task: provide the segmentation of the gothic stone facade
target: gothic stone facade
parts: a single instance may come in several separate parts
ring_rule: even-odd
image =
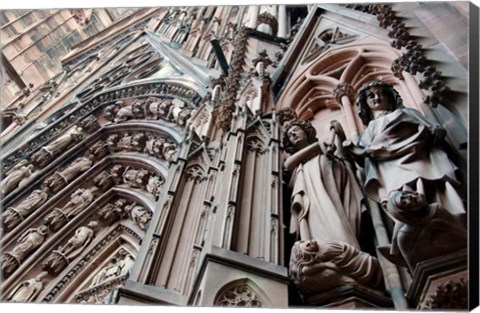
[[[465,2],[426,3],[354,5],[325,4],[302,6],[285,5],[153,8],[134,10],[74,46],[59,59],[59,74],[37,79],[42,82],[10,101],[3,114],[14,112],[15,118],[4,124],[1,135],[2,143],[2,301],[48,303],[171,304],[175,305],[275,307],[284,308],[297,305],[350,308],[467,308],[466,216],[470,209],[466,200],[468,93],[468,47],[469,11],[477,9]],[[82,28],[99,10],[70,11]],[[20,81],[27,81],[19,68],[10,64],[8,72]],[[369,113],[357,114],[363,103],[370,107]]]

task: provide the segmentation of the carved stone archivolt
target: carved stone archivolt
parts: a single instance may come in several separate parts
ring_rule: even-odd
[[[84,104],[65,116],[56,123],[43,131],[35,138],[2,159],[2,167],[5,172],[9,170],[19,162],[28,159],[33,152],[31,163],[41,168],[50,163],[53,159],[52,153],[57,158],[59,151],[63,151],[79,141],[86,133],[80,126],[72,126],[76,121],[81,120],[87,115],[108,102],[116,102],[128,98],[143,96],[148,93],[151,97],[166,99],[178,99],[177,105],[173,104],[171,108],[169,120],[181,126],[185,126],[187,121],[194,113],[194,107],[198,104],[201,99],[198,93],[188,87],[174,83],[159,82],[157,83],[149,83],[137,84],[112,91],[107,91],[92,98]],[[60,136],[50,144],[47,143],[57,136]],[[186,107],[188,102],[190,107]],[[37,151],[38,147],[43,147]]]

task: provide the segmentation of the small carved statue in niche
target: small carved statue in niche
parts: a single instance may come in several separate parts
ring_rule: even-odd
[[[171,162],[176,154],[177,148],[176,144],[165,142],[163,146],[162,152],[166,161],[169,162]]]
[[[39,151],[32,155],[31,160],[34,164],[40,167],[43,167],[52,161],[54,156],[65,150],[68,146],[81,140],[84,136],[82,127],[74,126],[62,135],[49,144],[41,148]]]
[[[83,252],[84,250],[90,243],[94,237],[96,228],[98,224],[96,221],[90,221],[86,226],[82,226],[77,229],[74,234],[67,242],[64,247],[60,246],[57,250],[53,250],[42,265],[43,269],[52,275],[56,276],[73,260]]]
[[[308,240],[310,241],[297,241],[292,249],[291,257],[289,266],[292,279],[299,290],[304,296],[309,296],[347,284],[357,284],[378,289],[382,283],[382,274],[380,266],[377,259],[366,253],[359,250],[344,242],[334,241]]]
[[[32,174],[33,165],[29,164],[27,160],[23,160],[16,165],[12,169],[5,173],[6,177],[1,181],[0,186],[0,190],[3,195],[7,194],[11,191],[19,187],[23,186]]]
[[[116,185],[117,184],[121,184],[123,181],[123,175],[126,170],[126,168],[119,164],[115,165],[110,169],[110,174]]]
[[[113,122],[118,111],[119,111],[120,105],[122,102],[120,101],[112,105],[106,106],[103,112],[103,114],[105,119],[111,122]]]
[[[129,218],[135,222],[142,230],[146,230],[148,222],[149,222],[152,216],[152,214],[146,210],[145,209],[144,207],[135,203],[133,203],[125,207],[125,211]]]
[[[35,190],[26,198],[16,206],[7,208],[1,217],[3,226],[7,232],[11,230],[18,225],[29,215],[35,210],[43,204],[48,198],[47,188]]]
[[[131,169],[127,167],[127,168],[123,174],[123,182],[134,188],[145,188],[146,185],[149,177],[150,176],[148,171],[143,169],[138,170],[134,169]]]
[[[454,188],[458,183],[455,173],[457,168],[448,158],[447,154],[440,148],[446,134],[444,129],[436,125],[416,110],[403,107],[401,96],[392,86],[382,81],[375,80],[366,84],[359,90],[356,102],[359,109],[359,116],[367,127],[360,137],[356,147],[350,142],[343,143],[365,170],[365,177],[364,188],[368,196],[380,204],[382,198],[387,198],[389,193],[394,190],[415,191],[426,196],[426,203],[432,203],[437,202],[458,218],[462,219],[465,212],[462,200]]]
[[[38,228],[31,228],[22,234],[17,241],[17,245],[10,251],[3,254],[1,260],[2,266],[2,270],[5,275],[9,275],[18,268],[23,261],[30,253],[34,251],[43,244],[45,240],[48,233],[48,228],[43,225]]]
[[[162,178],[157,176],[151,176],[148,181],[147,185],[146,186],[146,190],[152,194],[157,200],[160,195],[162,186],[163,186],[164,182]]]
[[[107,144],[109,150],[113,153],[118,151],[120,149],[117,149],[117,145],[120,139],[120,136],[117,134],[111,134],[107,139],[106,145]]]
[[[88,149],[89,153],[94,156],[97,160],[99,160],[106,156],[109,152],[108,145],[105,141],[101,140],[99,140]]]
[[[171,100],[163,99],[157,99],[153,98],[147,100],[148,111],[147,118],[152,119],[159,119],[161,118],[166,119],[168,115],[169,110],[172,105],[172,104]]]
[[[44,224],[48,226],[50,230],[54,232],[58,230],[67,224],[71,219],[77,215],[84,209],[92,203],[95,196],[98,190],[96,187],[92,187],[88,189],[79,189],[72,193],[69,201],[65,204],[63,208],[55,208],[44,220]]]
[[[456,252],[467,248],[467,232],[462,223],[457,220],[452,214],[443,207],[437,203],[429,204],[426,201],[424,195],[416,192],[404,191],[392,191],[390,197],[382,200],[382,207],[389,216],[396,221],[392,242],[389,246],[378,247],[379,251],[391,262],[398,265],[408,267],[413,274],[417,263],[422,261]]]
[[[165,138],[161,137],[152,137],[147,140],[145,144],[145,152],[146,152],[151,155],[155,156],[160,159],[164,158],[163,153],[163,147],[166,142]]]
[[[113,178],[109,172],[105,170],[96,175],[93,181],[95,185],[103,191],[106,191],[112,187],[115,183],[114,179]]]
[[[7,299],[9,301],[15,303],[24,303],[31,302],[35,301],[37,297],[43,289],[44,285],[44,280],[48,273],[44,271],[38,274],[35,278],[29,279],[17,285],[10,294]]]
[[[75,160],[67,167],[60,172],[56,172],[45,180],[43,183],[45,186],[49,187],[52,192],[56,193],[64,187],[69,183],[77,176],[81,173],[86,171],[92,167],[94,156],[89,154],[89,157],[80,157]]]
[[[118,198],[114,203],[110,203],[105,206],[101,209],[99,211],[97,214],[101,220],[107,224],[107,225],[111,225],[119,220],[125,216],[125,210],[124,212],[125,207],[127,204],[127,200],[126,200],[122,198]]]
[[[133,258],[128,252],[123,249],[120,249],[115,257],[112,258],[108,264],[93,277],[90,287],[99,285],[108,280],[126,275],[127,275],[134,262]]]
[[[117,142],[115,150],[118,151],[131,151],[142,152],[144,149],[147,138],[145,134],[143,133],[137,133],[133,135],[131,135],[127,134],[123,137]]]
[[[293,190],[291,198],[292,202],[291,212],[292,216],[290,229],[300,240],[308,240],[316,238],[321,238],[325,240],[339,240],[359,249],[358,237],[360,226],[360,218],[363,207],[362,202],[364,195],[348,162],[332,154],[336,148],[334,141],[343,141],[345,137],[343,131],[337,122],[332,122],[332,143],[321,143],[316,138],[316,131],[309,121],[293,120],[285,125],[283,133],[283,144],[287,152],[292,155],[286,159],[284,166],[287,170],[293,172],[291,183]]]

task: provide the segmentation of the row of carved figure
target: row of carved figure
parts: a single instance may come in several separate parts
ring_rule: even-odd
[[[109,261],[109,262],[96,273],[91,280],[89,287],[85,290],[83,290],[76,295],[76,301],[80,303],[92,303],[101,304],[108,303],[108,295],[115,289],[121,287],[124,283],[134,262],[134,258],[122,247]],[[49,272],[43,271],[33,278],[25,280],[17,285],[10,293],[7,298],[8,301],[19,303],[34,302],[48,284]],[[76,243],[81,241],[83,237],[89,239],[93,229],[89,227],[87,230],[83,229],[79,229],[69,241]]]
[[[122,152],[144,152],[163,160],[171,161],[176,152],[176,145],[166,138],[148,133],[139,132],[134,134],[127,133],[122,136],[118,134],[113,134],[108,137],[106,142],[101,140],[92,145],[84,156],[78,158],[68,166],[61,170],[56,172],[44,181],[43,185],[49,188],[49,193],[53,194],[59,191],[82,173],[88,170],[92,165],[94,160],[99,160],[109,153]],[[32,171],[35,167],[26,160],[22,161],[4,175],[6,176],[1,183],[1,188],[2,194],[7,194],[14,190],[23,186],[33,178]],[[43,154],[46,150],[52,156],[57,155],[74,140],[82,138],[84,136],[76,137],[81,134],[80,130],[77,126],[72,133],[68,132],[50,144],[42,148],[39,153]],[[34,156],[31,160],[36,160]],[[47,164],[42,163],[43,167]]]
[[[98,194],[98,188],[92,187],[88,189],[78,189],[72,193],[69,200],[64,206],[54,208],[43,220],[43,225],[37,228],[30,228],[20,235],[16,242],[15,246],[12,250],[3,253],[0,261],[2,270],[4,276],[8,276],[18,269],[25,259],[42,245],[45,241],[48,235],[48,230],[55,233],[66,225],[76,216],[92,203],[95,198]],[[19,208],[23,208],[27,214],[32,213],[28,211],[38,208],[38,203],[45,200],[48,196],[44,188],[43,190],[35,190],[30,197],[23,201],[15,208],[9,208],[2,216],[3,220],[18,222],[14,219],[18,216]],[[22,205],[32,204],[32,208],[22,207]]]
[[[44,221],[52,231],[57,231],[66,225],[72,218],[76,216],[85,208],[92,203],[95,197],[98,196],[99,189],[104,192],[115,185],[126,184],[131,187],[143,189],[150,193],[156,199],[159,197],[164,181],[162,177],[151,173],[144,169],[136,169],[129,166],[125,166],[117,164],[108,169],[101,172],[94,177],[93,182],[95,187],[79,189],[72,193],[70,200],[62,209],[54,208]],[[21,223],[26,218],[46,202],[50,195],[54,195],[76,176],[90,168],[92,164],[91,158],[83,157],[78,158],[63,170],[56,172],[42,182],[42,189],[36,189],[27,197],[17,205],[12,207],[8,207],[1,215],[3,232],[9,232]]]
[[[100,126],[95,116],[91,115],[80,122],[80,126],[74,125],[56,139],[42,147],[31,156],[29,160],[22,160],[8,171],[4,173],[4,177],[0,184],[0,192],[4,196],[10,193],[16,189],[25,185],[39,173],[37,172],[49,164],[70,147],[79,142],[89,134],[97,130]],[[139,133],[132,135],[128,133],[122,136],[115,134],[111,135],[107,140],[107,147],[98,142],[89,150],[93,156],[85,156],[99,159],[106,155],[106,148],[108,147],[111,153],[122,151],[127,151],[146,152],[160,159],[171,161],[176,151],[176,145],[166,138],[149,133]],[[186,104],[178,100],[167,100],[163,102],[158,102],[159,100],[154,98],[150,98],[145,101],[141,100],[137,100],[137,104],[147,104],[151,107],[160,105],[160,103],[168,103],[167,111],[164,118],[174,121],[183,127],[194,111],[185,108]],[[109,116],[107,108],[105,110],[105,118]],[[126,106],[116,113],[120,113],[124,109],[128,110]],[[161,110],[156,113],[163,114]],[[156,115],[157,119],[161,115]]]
[[[132,104],[126,105],[123,100],[118,101],[114,104],[105,107],[103,112],[105,119],[113,123],[118,123],[133,119],[149,119],[154,120],[163,119],[175,123],[183,128],[187,125],[187,121],[196,113],[196,110],[189,108],[185,102],[177,99],[161,99],[150,97],[151,98],[135,100]]]
[[[57,208],[44,219],[44,224],[37,228],[30,228],[19,237],[14,248],[9,251],[2,254],[1,263],[3,275],[7,276],[14,272],[23,262],[26,258],[37,250],[46,242],[49,231],[55,232],[64,226],[73,216],[78,215],[79,211],[89,205],[92,201],[97,188],[95,187],[89,189],[80,189],[72,194],[71,199],[62,209]],[[85,226],[79,227],[65,245],[59,247],[51,252],[42,264],[42,269],[51,275],[56,276],[68,266],[88,245],[93,239],[95,230],[98,225],[98,221],[91,221]],[[146,230],[148,224],[152,216],[151,212],[147,211],[143,206],[134,202],[130,202],[122,198],[119,198],[114,201],[106,205],[98,211],[97,216],[101,221],[107,225],[111,225],[123,218],[128,218],[138,225],[142,230]]]
[[[367,197],[376,202],[395,223],[391,244],[377,249],[392,263],[407,267],[412,273],[419,262],[446,255],[467,248],[467,233],[464,225],[465,211],[463,203],[455,188],[459,184],[455,174],[456,168],[442,148],[445,131],[416,110],[405,108],[397,91],[391,86],[382,81],[370,81],[359,90],[356,103],[361,118],[366,127],[356,144],[346,140],[344,133],[338,123],[332,122],[331,142],[319,142],[316,138],[316,132],[310,122],[299,120],[290,121],[284,126],[283,143],[290,155],[285,162],[285,169],[293,173],[291,183],[293,190],[291,198],[292,230],[299,240],[292,249],[290,266],[291,274],[300,291],[306,296],[350,282],[379,289],[381,281],[381,271],[376,258],[360,250],[359,237],[361,212],[366,209]],[[355,164],[364,170],[363,181],[357,180]]]

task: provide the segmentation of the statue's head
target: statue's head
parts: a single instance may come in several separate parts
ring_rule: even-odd
[[[427,213],[428,204],[424,195],[420,193],[412,191],[393,191],[389,193],[389,197],[382,200],[382,208],[393,218],[399,221],[403,222],[408,223],[409,219],[417,217],[421,217]]]
[[[373,116],[372,111],[377,110],[393,111],[403,107],[402,100],[400,96],[393,86],[381,80],[373,80],[363,85],[358,92],[356,102],[358,113],[364,125],[367,126],[370,121],[374,119]]]
[[[313,143],[317,140],[316,137],[316,130],[309,121],[303,120],[292,120],[285,125],[283,131],[283,141],[282,141],[284,148],[288,153],[292,154]]]
[[[87,225],[87,227],[93,230],[97,228],[98,224],[98,222],[96,221],[90,221]]]

